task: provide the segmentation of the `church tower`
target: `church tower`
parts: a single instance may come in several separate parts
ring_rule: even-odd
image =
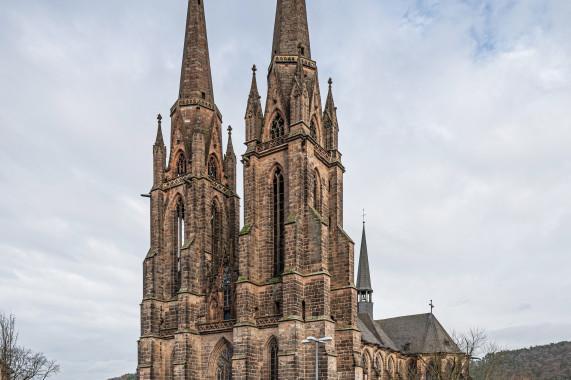
[[[229,127],[226,151],[222,146],[222,117],[214,100],[203,0],[189,0],[179,93],[170,111],[170,150],[165,146],[161,115],[153,151],[153,185],[150,193],[151,235],[150,249],[143,263],[144,291],[141,307],[141,337],[139,341],[138,376],[139,380],[188,379],[214,380],[311,379],[315,378],[315,350],[301,343],[308,337],[332,337],[332,341],[319,347],[319,379],[355,379],[362,375],[360,356],[362,343],[357,314],[358,293],[354,283],[353,242],[343,230],[343,167],[338,146],[338,123],[330,79],[327,98],[323,106],[316,62],[312,60],[305,0],[278,0],[270,65],[267,74],[268,89],[264,108],[258,90],[257,68],[253,68],[251,87],[246,108],[246,151],[242,157],[244,176],[244,227],[239,231],[239,199],[236,193],[236,160]]]
[[[312,379],[315,375],[315,349],[300,344],[307,337],[332,337],[333,341],[320,348],[319,374],[321,379],[356,378],[354,354],[360,351],[361,340],[357,325],[357,292],[353,280],[354,272],[353,243],[343,230],[343,167],[338,146],[338,126],[331,79],[326,104],[323,110],[316,62],[312,60],[305,0],[278,0],[277,4],[271,60],[267,74],[268,91],[264,109],[258,91],[255,65],[246,113],[246,152],[242,157],[244,176],[244,225],[239,238],[239,276],[236,287],[237,299],[237,320],[234,330],[234,379]],[[274,362],[272,346],[278,351]]]
[[[143,300],[141,304],[141,337],[139,342],[138,379],[207,379],[202,359],[204,353],[212,351],[211,342],[200,335],[201,328],[213,322],[227,324],[225,330],[219,331],[220,339],[223,331],[228,331],[229,321],[236,319],[235,286],[238,264],[236,255],[239,217],[239,199],[236,193],[236,159],[229,134],[228,145],[224,156],[222,144],[222,116],[214,102],[203,0],[189,0],[179,94],[177,100],[170,110],[171,124],[169,137],[171,149],[168,153],[163,140],[162,118],[159,114],[157,138],[153,148],[153,185],[150,192],[151,224],[150,250],[143,263],[144,281]]]

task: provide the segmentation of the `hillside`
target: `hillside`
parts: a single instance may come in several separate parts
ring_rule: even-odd
[[[571,342],[562,342],[560,343],[502,352],[497,355],[501,358],[497,360],[499,368],[491,380],[521,379],[540,380],[571,380]],[[487,357],[475,364],[471,372],[474,380],[483,380],[485,368],[494,362],[494,357]]]
[[[134,374],[125,374],[127,375],[123,375],[123,376],[110,379],[108,380],[136,380],[136,375]]]

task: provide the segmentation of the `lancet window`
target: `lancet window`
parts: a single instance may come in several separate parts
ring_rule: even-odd
[[[187,172],[187,162],[184,154],[181,153],[179,156],[177,163],[177,176],[182,176],[186,174]]]
[[[270,377],[269,375],[270,380],[278,380],[279,367],[278,362],[278,355],[279,347],[277,342],[275,339],[271,342],[270,347],[269,357],[270,361]]]
[[[211,252],[212,256],[215,261],[219,259],[220,243],[220,234],[221,230],[220,221],[220,216],[217,205],[213,203],[211,211]]]
[[[407,367],[407,374],[409,378],[414,378],[418,375],[418,371],[417,364],[416,360],[412,359],[410,360],[409,361]]]
[[[222,352],[219,359],[217,363],[216,374],[216,380],[232,380],[232,368],[231,359],[233,355],[233,350],[228,345]]]
[[[182,263],[181,252],[185,242],[185,210],[183,200],[179,199],[176,206],[176,256],[177,274],[178,288],[180,288],[181,283]]]
[[[270,133],[271,140],[281,137],[285,135],[285,123],[282,117],[278,114],[274,119],[271,126]]]
[[[216,160],[213,156],[209,159],[208,168],[208,174],[212,179],[217,180],[219,179],[218,170],[218,168]]]
[[[230,320],[231,318],[231,273],[229,265],[226,265],[224,270],[223,281],[223,298],[224,316],[224,320]]]
[[[315,139],[317,138],[316,133],[316,127],[314,121],[312,121],[310,125],[310,136],[314,138]]]
[[[312,174],[311,181],[313,200],[313,207],[319,212],[321,212],[321,188],[319,180],[319,176],[317,172],[313,172]]]
[[[281,275],[284,270],[284,257],[285,243],[284,239],[285,231],[285,208],[284,210],[285,197],[284,178],[280,169],[278,168],[274,174],[273,183],[273,233],[274,255],[274,276],[276,277]]]
[[[439,377],[438,376],[436,365],[432,360],[428,365],[426,371],[426,380],[435,380]]]

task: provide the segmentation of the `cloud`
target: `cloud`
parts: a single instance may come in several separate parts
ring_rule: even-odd
[[[571,4],[565,1],[379,0],[340,1],[311,0],[308,6],[313,58],[318,61],[322,90],[331,75],[341,128],[340,147],[346,168],[344,227],[355,238],[361,235],[360,211],[365,208],[377,318],[426,312],[433,298],[437,317],[450,331],[485,325],[499,343],[517,347],[569,339],[569,315],[571,224],[571,162],[568,106],[571,102],[571,27],[567,20]],[[0,11],[0,84],[0,248],[0,309],[14,310],[24,344],[62,362],[61,379],[105,379],[135,370],[141,293],[141,262],[148,249],[148,200],[138,196],[148,191],[152,177],[151,147],[156,133],[156,113],[166,115],[178,92],[186,1],[158,3],[148,0],[52,2],[7,0]],[[207,1],[207,18],[215,95],[225,123],[234,126],[234,147],[240,155],[245,107],[250,86],[251,64],[262,67],[269,62],[275,3],[261,0],[242,2],[222,0],[224,7]],[[260,92],[265,93],[264,76],[259,76]]]

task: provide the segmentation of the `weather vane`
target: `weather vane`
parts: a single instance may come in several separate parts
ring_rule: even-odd
[[[363,220],[363,224],[365,224],[365,218],[367,214],[365,213],[365,209],[363,209],[363,215],[362,213]]]

